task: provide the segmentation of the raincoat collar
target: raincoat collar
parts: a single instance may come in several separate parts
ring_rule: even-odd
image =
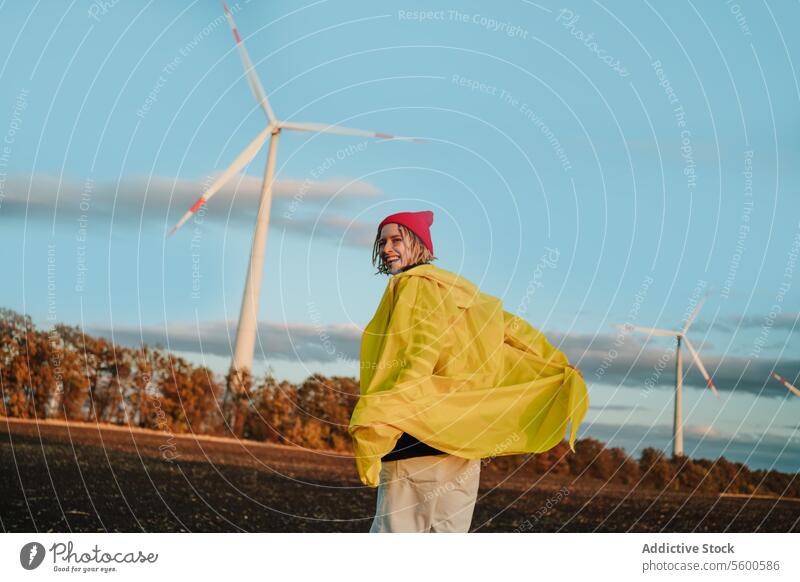
[[[413,268],[427,263],[419,262],[403,267],[398,273],[398,274],[409,270]]]
[[[418,263],[402,270],[392,277],[392,283],[396,284],[400,280],[405,277],[420,276],[434,281],[446,288],[447,292],[451,293],[454,300],[459,307],[470,307],[477,304],[495,300],[491,296],[483,295],[477,286],[465,278],[430,263]]]

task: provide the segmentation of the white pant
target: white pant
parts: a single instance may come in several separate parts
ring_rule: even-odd
[[[468,532],[477,496],[481,463],[480,459],[470,460],[447,454],[416,457],[383,463],[377,495],[377,507],[370,533],[409,532]]]

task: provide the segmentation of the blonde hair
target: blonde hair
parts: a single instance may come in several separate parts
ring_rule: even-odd
[[[430,251],[420,238],[412,231],[402,224],[397,224],[399,230],[405,244],[409,250],[410,261],[409,265],[420,263],[429,263],[437,259]],[[372,262],[377,270],[377,274],[390,274],[390,270],[381,257],[380,232],[379,228],[374,241],[372,256]]]

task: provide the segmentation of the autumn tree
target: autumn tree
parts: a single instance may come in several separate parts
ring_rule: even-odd
[[[666,458],[662,451],[648,447],[641,452],[639,463],[643,481],[647,485],[660,489],[668,485],[672,477],[672,468],[670,463]]]
[[[154,353],[155,363],[155,381],[158,392],[152,396],[154,410],[146,419],[153,429],[167,426],[176,433],[193,432],[202,432],[213,424],[213,415],[222,391],[213,376],[213,372],[207,368],[197,368],[188,363],[185,359],[177,357],[162,350]]]
[[[625,453],[624,449],[615,447],[616,448],[606,449],[613,481],[625,485],[632,485],[637,483],[641,476],[640,466],[638,462]]]
[[[567,443],[562,441],[550,450],[532,455],[532,469],[536,474],[545,475],[566,475],[570,473],[570,466],[568,459],[572,453]]]
[[[52,366],[51,349],[44,334],[36,332],[30,318],[7,309],[0,309],[0,365],[2,365],[0,384],[2,391],[2,411],[5,415],[26,418],[46,418],[49,403],[57,389]]]
[[[85,410],[89,389],[89,381],[84,370],[82,352],[82,333],[79,328],[59,324],[55,326],[54,330],[60,339],[63,351],[62,358],[62,381],[60,401],[58,416],[68,420],[85,420]]]
[[[701,464],[694,461],[690,458],[681,456],[673,459],[673,469],[677,486],[681,491],[710,491],[714,485],[706,479],[707,475],[707,471]]]
[[[578,440],[575,444],[575,453],[567,458],[573,476],[586,475],[605,480],[609,478],[611,474],[611,460],[605,449],[604,444],[594,438],[586,438]]]

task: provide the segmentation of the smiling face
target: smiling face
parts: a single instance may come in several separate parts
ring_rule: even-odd
[[[394,223],[386,223],[376,235],[373,246],[372,257],[372,263],[377,268],[379,273],[390,275],[397,275],[403,268],[413,265],[423,263],[427,264],[437,259],[430,251],[421,239],[411,230],[405,226]]]
[[[397,224],[390,223],[383,226],[380,232],[378,243],[381,260],[391,274],[397,274],[402,268],[411,264],[409,259],[410,251],[409,246]]]

